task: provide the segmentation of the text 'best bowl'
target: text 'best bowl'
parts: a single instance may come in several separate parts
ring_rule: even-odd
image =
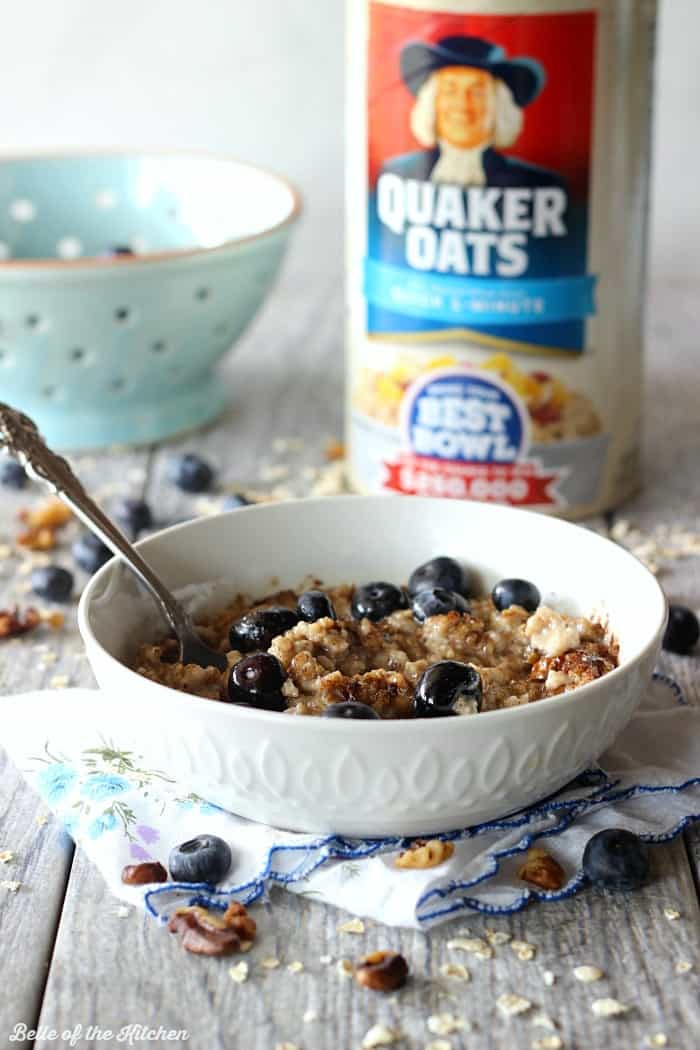
[[[172,588],[187,592],[201,608],[220,608],[239,591],[260,597],[278,587],[297,587],[309,573],[331,584],[382,579],[403,583],[417,565],[437,555],[448,554],[474,570],[484,594],[502,577],[522,577],[536,582],[546,602],[562,612],[606,617],[620,646],[620,667],[573,691],[522,706],[465,717],[352,722],[251,710],[184,694],[137,675],[128,665],[139,643],[165,634],[148,600],[122,565],[111,561],[89,582],[80,603],[79,622],[91,664],[103,692],[95,700],[97,715],[116,746],[132,750],[191,790],[246,817],[290,829],[367,836],[427,834],[499,817],[555,792],[598,757],[629,720],[650,680],[666,618],[666,602],[656,580],[632,555],[592,532],[559,520],[498,506],[457,501],[353,496],[262,505],[175,526],[138,544],[145,557]]]
[[[301,204],[295,190],[281,177],[243,163],[204,155],[115,153],[7,158],[0,160],[0,389],[4,400],[36,419],[50,446],[76,448],[153,441],[206,422],[222,411],[227,397],[213,367],[253,318],[274,280]]]

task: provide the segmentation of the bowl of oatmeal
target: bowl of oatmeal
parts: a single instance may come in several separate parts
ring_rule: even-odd
[[[82,597],[78,622],[102,693],[95,717],[109,738],[204,797],[249,818],[293,829],[354,835],[422,835],[502,816],[560,789],[604,751],[631,716],[649,680],[665,625],[666,604],[655,578],[631,555],[589,529],[510,508],[456,501],[350,496],[251,507],[173,527],[140,543],[144,556],[187,604],[205,641],[227,654],[227,671],[183,665],[154,608],[128,572],[114,560],[94,576]]]

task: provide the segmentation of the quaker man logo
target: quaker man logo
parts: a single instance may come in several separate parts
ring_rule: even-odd
[[[468,36],[448,36],[433,44],[411,41],[401,51],[400,68],[402,79],[416,99],[410,118],[411,133],[425,149],[393,158],[382,169],[409,179],[470,186],[563,186],[563,180],[554,173],[497,151],[514,145],[520,135],[524,120],[524,109],[538,97],[545,85],[545,72],[540,63],[528,57],[507,58],[503,49],[484,39]]]

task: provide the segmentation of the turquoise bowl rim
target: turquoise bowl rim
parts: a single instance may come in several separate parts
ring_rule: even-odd
[[[6,272],[30,272],[52,270],[105,270],[111,267],[134,267],[196,256],[210,256],[272,236],[297,221],[303,210],[303,202],[301,194],[295,185],[279,172],[224,154],[203,150],[172,149],[167,147],[145,148],[118,147],[110,149],[55,149],[17,153],[3,153],[0,157],[0,169],[11,163],[61,159],[79,159],[95,157],[114,158],[185,158],[229,163],[272,178],[285,187],[291,195],[293,205],[287,216],[260,232],[230,239],[211,247],[196,246],[158,251],[147,251],[128,256],[97,257],[89,256],[72,259],[58,259],[54,257],[44,257],[0,260],[0,276]]]

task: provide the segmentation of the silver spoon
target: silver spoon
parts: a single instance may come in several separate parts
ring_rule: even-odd
[[[211,649],[201,641],[188,614],[125,536],[88,495],[66,460],[52,452],[43,440],[35,423],[24,414],[0,402],[0,447],[13,456],[24,466],[29,476],[47,485],[96,536],[134,572],[150,592],[180,643],[179,661],[206,667],[213,666],[222,671],[227,669],[228,663],[224,654]]]

